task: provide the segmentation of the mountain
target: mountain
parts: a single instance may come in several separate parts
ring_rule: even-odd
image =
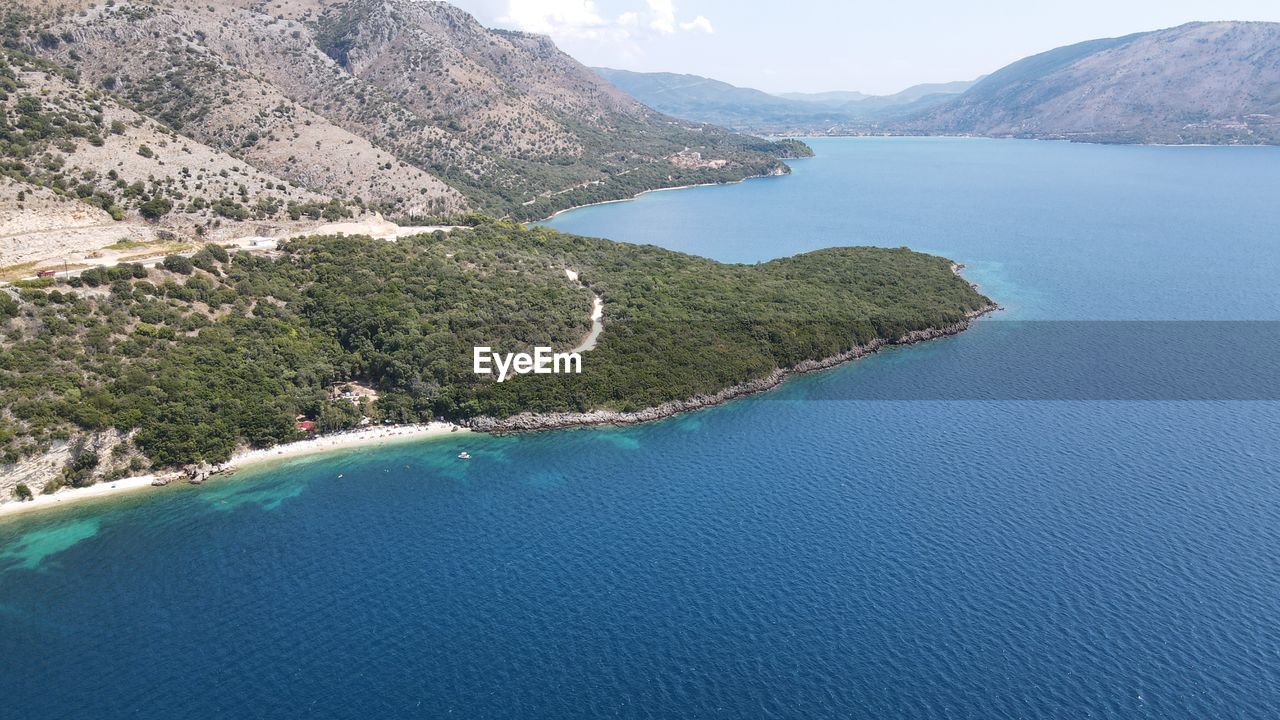
[[[755,89],[738,87],[727,83],[695,75],[667,73],[646,73],[606,68],[594,68],[599,75],[628,94],[666,114],[715,124],[746,132],[785,133],[795,130],[838,127],[846,118],[838,111],[769,94]]]
[[[808,93],[794,92],[778,93],[777,96],[785,99],[816,104],[834,108],[843,106],[849,103],[870,98],[874,96],[855,91],[825,91],[827,92]]]
[[[877,96],[851,91],[836,91],[816,93],[782,93],[779,97],[811,103],[855,113],[868,114],[872,111],[897,106],[908,105],[931,98],[940,100],[948,96],[963,93],[978,82],[979,80],[918,84],[893,94]]]
[[[982,79],[969,81],[955,81],[943,83],[927,83],[915,85],[897,93],[881,96],[866,96],[848,101],[840,107],[843,111],[865,118],[873,118],[880,115],[919,111],[942,103],[966,91]]]
[[[351,214],[356,209],[191,138],[137,112],[99,90],[84,87],[71,72],[22,54],[0,52],[0,235],[0,266],[8,276],[10,270],[30,274],[32,263],[53,258],[66,259],[70,252],[95,250],[121,241],[138,244],[172,239],[178,230],[215,239],[253,233],[233,226],[279,217],[282,224],[306,216],[337,218]]]
[[[889,96],[871,96],[856,92],[796,93],[774,95],[695,75],[666,73],[644,73],[597,67],[595,71],[610,82],[646,104],[668,114],[722,125],[739,131],[775,134],[837,134],[857,132],[870,120],[885,120],[922,111],[938,104],[969,87],[972,83],[962,82],[919,85]]]
[[[35,208],[52,208],[48,194],[89,206],[104,215],[64,214],[93,244],[113,235],[154,241],[158,228],[187,239],[196,234],[215,239],[322,215],[330,219],[376,211],[398,218],[449,217],[472,211],[519,219],[534,219],[571,205],[627,197],[651,188],[786,172],[781,157],[808,152],[800,143],[764,141],[705,124],[668,117],[634,100],[559,50],[544,36],[485,29],[466,13],[446,3],[409,0],[294,0],[276,5],[250,0],[145,2],[139,1],[19,0],[0,9],[0,141],[4,146],[5,193],[23,207],[0,207],[0,236],[67,227]],[[31,254],[3,255],[0,263],[21,263]]]
[[[642,101],[653,107],[662,107],[664,112],[680,117],[693,117],[709,108],[726,113],[763,110],[782,113],[806,110],[792,101],[754,89],[739,87],[720,81],[695,75],[658,72],[646,73],[607,68],[593,68],[597,74],[634,97],[646,99]]]
[[[785,134],[963,134],[1134,143],[1280,144],[1280,24],[1257,22],[1201,22],[1163,30],[1077,43],[1025,58],[976,81],[918,85],[893,95],[871,96],[850,92],[766,94],[695,76],[598,70],[614,84],[661,111],[752,132]]]
[[[1064,139],[1098,142],[1186,143],[1280,143],[1280,24],[1252,22],[1192,23],[1170,29],[1091,41],[1059,48],[1018,61],[988,76],[967,92],[915,117],[883,126],[890,132],[950,133]]]

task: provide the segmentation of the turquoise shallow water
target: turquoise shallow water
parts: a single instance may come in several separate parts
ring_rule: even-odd
[[[1268,384],[1280,311],[1280,153],[1273,149],[1098,147],[1015,140],[815,140],[818,157],[797,163],[794,176],[654,195],[558,216],[555,227],[747,262],[835,244],[907,245],[952,256],[1008,311],[960,335],[799,379],[774,392],[648,426],[503,438],[459,437],[289,461],[220,481],[0,523],[0,685],[6,717],[551,717],[1272,718],[1280,715],[1280,395]]]

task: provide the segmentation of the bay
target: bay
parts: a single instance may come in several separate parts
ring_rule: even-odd
[[[916,138],[812,140],[817,157],[795,162],[792,176],[668,192],[561,214],[548,224],[568,231],[660,245],[733,262],[755,262],[838,244],[903,245],[952,257],[1005,310],[956,337],[893,350],[717,408],[643,426],[504,437],[457,436],[280,462],[226,479],[0,523],[0,705],[10,717],[553,717],[1270,718],[1280,715],[1280,407],[1273,383],[1280,304],[1280,151],[1274,148],[1119,147],[1024,141]]]

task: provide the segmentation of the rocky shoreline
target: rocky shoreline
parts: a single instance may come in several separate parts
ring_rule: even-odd
[[[493,434],[507,434],[545,430],[608,425],[620,426],[649,422],[725,403],[735,399],[775,388],[790,376],[831,368],[861,358],[889,345],[906,345],[957,334],[966,330],[974,319],[1000,309],[999,305],[993,304],[967,314],[965,320],[945,327],[914,331],[892,341],[878,339],[835,356],[801,363],[791,368],[776,369],[767,376],[718,391],[629,413],[601,410],[584,413],[525,413],[506,418],[474,418],[461,424],[437,423],[415,426],[381,426],[367,430],[330,435],[239,454],[226,463],[219,465],[184,466],[153,474],[97,483],[83,488],[65,488],[51,495],[40,494],[32,501],[25,502],[0,500],[0,516],[40,508],[61,506],[85,500],[184,480],[197,486],[213,475],[233,472],[248,463],[401,439],[436,436],[467,429]]]
[[[598,410],[583,413],[565,412],[537,414],[523,413],[505,418],[479,417],[464,422],[473,431],[495,434],[502,434],[605,425],[631,425],[663,419],[676,415],[722,404],[741,397],[770,390],[778,386],[790,376],[828,369],[866,356],[888,345],[908,345],[957,334],[966,330],[974,319],[1002,308],[995,303],[966,314],[966,320],[943,327],[913,331],[895,340],[876,339],[835,356],[803,362],[793,367],[776,369],[767,376],[729,387],[715,393],[699,395],[684,400],[670,401],[657,406],[633,412]]]

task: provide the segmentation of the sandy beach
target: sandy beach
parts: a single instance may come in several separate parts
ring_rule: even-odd
[[[465,428],[448,422],[433,422],[425,424],[381,426],[322,436],[267,448],[240,452],[218,467],[224,472],[240,469],[257,463],[347,449],[400,442],[472,432]],[[185,483],[185,476],[176,470],[159,474],[151,474],[107,482],[100,482],[84,488],[65,488],[48,495],[41,494],[26,502],[9,501],[0,503],[0,518],[46,508],[63,507],[87,500],[149,489],[160,490],[152,484],[158,477],[168,478],[171,483]]]
[[[221,467],[226,470],[239,469],[255,463],[337,450],[434,437],[456,433],[466,433],[470,430],[449,422],[433,422],[425,424],[382,426],[322,436],[263,449],[245,451],[237,454]]]

